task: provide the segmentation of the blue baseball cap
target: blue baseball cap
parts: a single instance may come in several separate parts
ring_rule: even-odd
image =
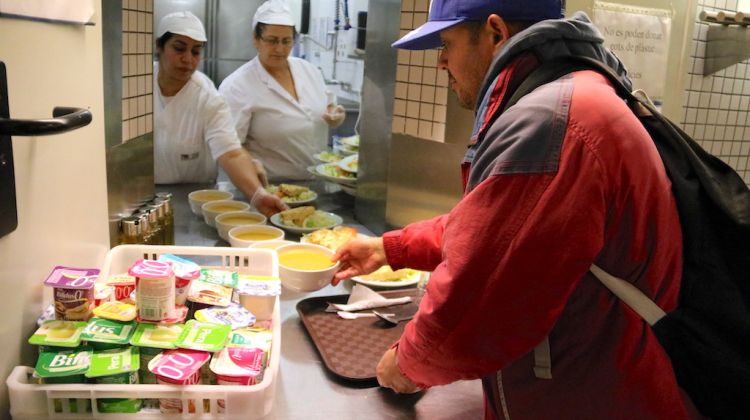
[[[496,14],[509,21],[537,21],[562,18],[562,0],[432,0],[430,7],[428,22],[413,30],[391,45],[397,48],[415,50],[420,50],[436,48],[441,45],[440,32],[451,27],[467,21],[483,21],[492,14]]]

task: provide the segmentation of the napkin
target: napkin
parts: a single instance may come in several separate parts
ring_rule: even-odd
[[[348,300],[346,304],[329,304],[328,311],[340,311],[351,312],[363,310],[390,306],[395,305],[404,304],[412,301],[411,297],[407,296],[398,298],[386,298],[367,287],[358,283],[353,288]],[[341,318],[352,319],[351,317],[343,316]]]

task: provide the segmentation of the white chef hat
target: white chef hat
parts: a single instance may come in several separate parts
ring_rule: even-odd
[[[258,23],[270,24],[272,25],[295,26],[295,21],[285,0],[268,0],[261,5],[257,10],[253,18],[253,29],[256,29]]]
[[[207,41],[205,30],[199,18],[187,10],[168,14],[161,19],[158,26],[157,37],[161,38],[164,34],[168,32],[189,37],[196,41],[203,42]]]

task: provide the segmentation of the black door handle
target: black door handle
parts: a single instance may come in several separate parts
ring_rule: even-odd
[[[18,119],[0,118],[0,135],[21,136],[33,136],[59,134],[79,128],[88,125],[92,120],[92,115],[90,111],[86,109],[70,107],[55,107],[53,110],[53,119],[26,120]]]

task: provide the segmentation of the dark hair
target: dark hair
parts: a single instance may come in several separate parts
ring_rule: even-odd
[[[482,28],[485,26],[486,21],[469,21],[464,23],[470,32],[470,42],[474,44],[478,43]],[[510,32],[510,37],[526,29],[536,23],[538,21],[505,21],[505,23],[508,27]]]
[[[156,39],[156,45],[158,49],[163,49],[169,39],[174,36],[174,34],[170,32],[165,32],[162,36]]]
[[[254,35],[255,39],[261,39],[265,28],[268,24],[260,22],[259,21],[254,29]],[[293,38],[296,39],[297,37],[297,33],[296,28],[295,26],[291,26],[291,27],[293,31]]]

